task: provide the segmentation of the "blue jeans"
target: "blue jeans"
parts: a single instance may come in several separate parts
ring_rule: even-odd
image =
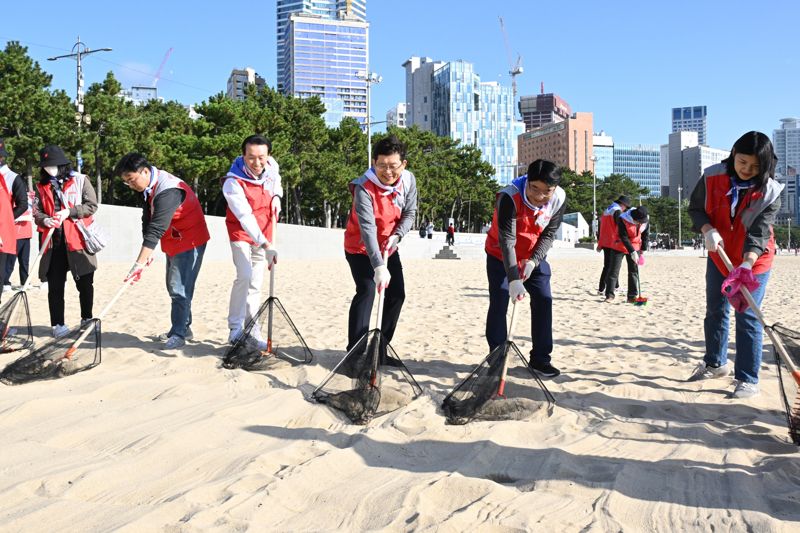
[[[704,323],[704,330],[706,346],[705,363],[711,365],[721,365],[727,363],[727,356],[730,306],[726,298],[721,292],[721,287],[726,277],[718,269],[710,258],[707,260],[706,283],[706,294],[707,308]],[[752,309],[748,308],[744,313],[735,312],[735,338],[736,358],[734,368],[736,380],[749,383],[758,383],[758,373],[762,358],[763,328]],[[757,305],[761,306],[770,272],[768,271],[755,276],[761,284],[752,294]]]
[[[172,301],[171,308],[171,327],[167,336],[178,336],[185,339],[187,330],[192,322],[191,304],[197,279],[201,266],[206,244],[167,258],[166,279],[167,289]]]

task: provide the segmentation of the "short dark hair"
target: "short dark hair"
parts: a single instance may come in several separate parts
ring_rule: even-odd
[[[527,173],[527,181],[542,181],[550,187],[558,186],[560,182],[562,174],[562,170],[554,163],[550,161],[542,159],[538,159],[529,165]]]
[[[732,176],[736,176],[734,164],[734,159],[736,154],[755,155],[759,162],[759,174],[753,178],[756,188],[760,188],[770,179],[774,177],[777,160],[772,144],[768,136],[763,133],[756,131],[750,131],[740,137],[734,144],[730,154],[724,161],[728,175]]]
[[[265,137],[261,135],[255,134],[257,135],[251,135],[244,139],[241,146],[241,150],[243,155],[244,155],[246,151],[246,147],[249,145],[263,145],[267,146],[269,155],[272,153],[272,144],[270,140]]]
[[[406,160],[406,145],[402,142],[394,135],[389,136],[384,138],[375,143],[372,152],[373,161],[377,159],[378,156],[386,156],[394,154],[399,154],[401,160]]]
[[[150,168],[151,166],[145,156],[137,152],[130,152],[122,157],[116,165],[114,171],[116,176],[121,176],[124,174],[132,172],[137,172],[143,168]]]

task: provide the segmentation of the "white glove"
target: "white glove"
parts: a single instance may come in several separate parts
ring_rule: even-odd
[[[379,293],[388,286],[391,278],[391,276],[386,265],[382,265],[375,268],[374,277],[374,282]]]
[[[51,228],[57,228],[61,226],[61,222],[56,218],[49,217],[44,219],[43,223],[46,227]]]
[[[522,280],[514,280],[509,283],[509,295],[512,300],[520,301],[524,299],[526,292],[524,285]]]
[[[277,251],[268,244],[264,246],[266,250],[265,253],[265,258],[267,262],[267,266],[270,271],[272,266],[277,263],[278,254]]]
[[[271,203],[273,213],[276,219],[278,219],[280,215],[281,211],[281,200],[279,196],[274,196],[272,199],[272,205]]]
[[[535,262],[532,260],[527,260],[524,265],[522,276],[522,282],[526,281],[531,275],[536,266]]]
[[[719,246],[722,242],[722,238],[718,231],[714,228],[713,228],[704,233],[705,244],[706,248],[709,252],[717,252]]]
[[[744,260],[739,266],[741,268],[747,270],[752,270],[753,265],[748,260]]]
[[[146,263],[135,262],[129,271],[123,282],[129,282],[132,284],[138,282],[142,276],[143,270],[146,265]]]
[[[631,259],[634,263],[638,263],[639,258],[639,254],[637,251],[633,251],[630,255]]]
[[[63,223],[68,217],[69,219],[70,209],[66,208],[61,210],[56,213],[55,213],[54,217],[58,219],[59,223],[60,224],[64,224]]]
[[[389,252],[390,252],[398,246],[400,239],[399,235],[394,234],[389,237],[389,238],[386,243],[384,249]]]

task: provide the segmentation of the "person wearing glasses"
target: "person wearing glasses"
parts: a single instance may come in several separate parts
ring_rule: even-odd
[[[550,284],[551,270],[546,258],[563,218],[566,206],[566,192],[560,187],[561,169],[550,161],[539,159],[530,164],[527,174],[516,179],[498,193],[491,226],[485,243],[487,276],[489,285],[489,307],[486,324],[486,338],[491,350],[504,343],[507,337],[507,325],[506,316],[509,300],[522,301],[527,293],[531,296],[531,336],[533,345],[529,366],[544,377],[557,377],[561,372],[551,364],[551,353],[553,348],[552,329],[552,298]]]
[[[372,165],[363,176],[352,181],[349,185],[353,200],[345,232],[344,242],[345,254],[356,288],[356,292],[349,309],[347,352],[351,349],[368,330],[375,290],[386,290],[382,320],[381,330],[388,342],[392,339],[405,297],[403,272],[397,245],[410,229],[415,219],[417,207],[417,192],[415,176],[406,169],[406,146],[393,135],[376,142],[374,147]],[[384,263],[383,252],[388,252],[388,259]]]
[[[196,281],[201,267],[206,245],[210,238],[202,208],[194,191],[182,180],[150,164],[142,154],[131,151],[116,164],[115,172],[128,187],[143,194],[144,201],[142,220],[143,242],[136,260],[124,280],[134,283],[140,279],[143,270],[159,241],[167,259],[166,286],[171,299],[171,326],[168,332],[160,336],[160,340],[165,341],[163,348],[169,350],[181,348],[193,337],[191,329],[192,317],[191,307]]]

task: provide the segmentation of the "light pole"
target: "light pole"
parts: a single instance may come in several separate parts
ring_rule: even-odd
[[[788,227],[787,228],[788,232],[787,239],[787,249],[790,253],[792,249],[791,244],[791,222],[792,220],[790,215],[788,218],[787,216],[787,223]]]
[[[376,73],[367,71],[358,71],[355,73],[355,77],[365,82],[367,87],[367,94],[366,127],[368,151],[368,166],[371,166],[372,162],[371,153],[371,129],[370,102],[371,98],[370,94],[371,90],[371,85],[380,83],[382,81],[382,77]]]
[[[592,225],[592,232],[595,239],[597,238],[597,219],[596,196],[596,183],[595,164],[598,159],[597,156],[593,155],[589,158],[592,163],[593,189],[593,202]]]
[[[678,250],[682,245],[682,216],[681,218],[682,210],[682,187],[680,184],[678,187],[678,238],[678,243],[676,247]]]
[[[75,58],[77,63],[76,78],[77,89],[76,94],[76,112],[75,119],[77,123],[77,128],[80,132],[82,122],[88,126],[91,122],[91,118],[89,114],[84,115],[83,91],[84,83],[82,61],[83,56],[105,51],[112,51],[112,48],[102,48],[94,50],[89,49],[80,39],[78,35],[76,44],[72,48],[72,53],[48,58],[48,61],[54,61],[64,58]],[[81,150],[78,150],[77,157],[77,169],[80,173],[82,163]]]

